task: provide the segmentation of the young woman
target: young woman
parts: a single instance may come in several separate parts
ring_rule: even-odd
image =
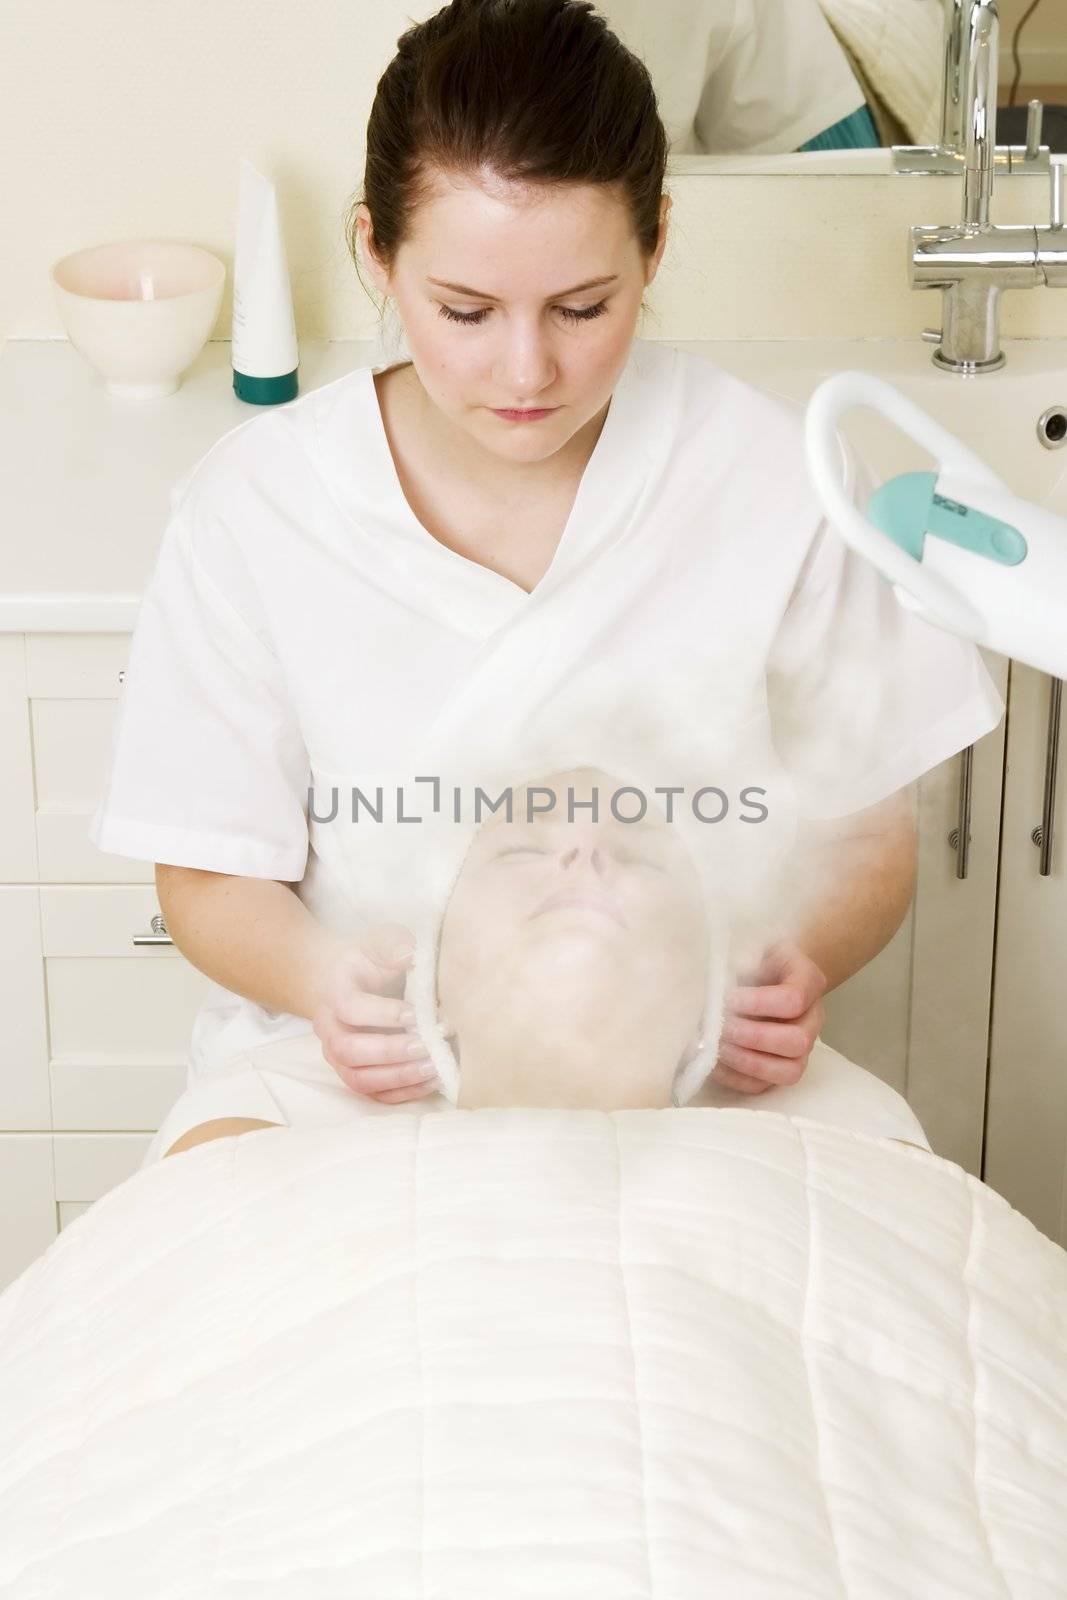
[[[995,727],[1004,708],[975,648],[917,620],[825,522],[805,474],[801,409],[756,390],[704,360],[637,337],[638,319],[667,242],[666,139],[647,71],[584,0],[458,0],[402,35],[369,114],[364,194],[352,213],[351,243],[398,311],[411,358],[364,367],[229,432],[181,479],[139,614],[117,712],[110,772],[89,836],[100,849],[156,862],[159,899],[176,947],[212,981],[192,1034],[190,1086],[255,1048],[315,1032],[324,1058],[351,1090],[392,1102],[433,1094],[436,1074],[402,1002],[403,963],[361,948],[361,935],[382,922],[410,929],[420,909],[418,810],[450,803],[449,772],[476,779],[536,744],[548,771],[573,757],[616,771],[625,739],[638,740],[646,771],[684,746],[688,771],[734,774],[728,823],[756,905],[785,853],[827,863],[789,940],[776,939],[729,1001],[715,1080],[749,1094],[801,1080],[822,1021],[821,996],[877,954],[900,925],[913,892],[915,853],[909,786],[924,772]],[[741,784],[764,798],[762,827],[739,817]],[[250,1101],[227,1112],[272,1121],[269,1107]]]

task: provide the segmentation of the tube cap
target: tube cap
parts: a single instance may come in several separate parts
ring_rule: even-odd
[[[244,374],[233,368],[233,386],[235,394],[242,400],[252,404],[265,405],[284,403],[296,397],[298,393],[298,368],[294,368],[289,374],[272,377],[258,377]]]

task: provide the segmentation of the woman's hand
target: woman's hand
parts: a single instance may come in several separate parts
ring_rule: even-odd
[[[754,972],[747,973],[748,986],[736,985],[727,996],[718,1061],[710,1076],[711,1080],[744,1093],[759,1094],[777,1085],[799,1082],[824,1022],[822,999],[828,981],[819,967],[794,943],[782,939],[766,948]]]
[[[435,1069],[412,1028],[415,1013],[403,999],[404,978],[414,950],[413,936],[403,925],[389,923],[376,926],[364,940],[343,945],[324,970],[320,990],[320,1002],[312,1019],[313,1028],[323,1047],[323,1055],[348,1088],[377,1101],[394,1103],[424,1097],[442,1088]]]

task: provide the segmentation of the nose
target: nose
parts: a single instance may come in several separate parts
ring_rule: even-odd
[[[569,843],[560,852],[560,865],[570,874],[580,873],[587,866],[597,876],[605,876],[609,868],[609,854],[601,842],[591,841]]]
[[[556,366],[543,330],[537,327],[517,326],[509,331],[507,346],[497,365],[494,381],[498,391],[516,405],[529,406],[550,389],[556,379]]]

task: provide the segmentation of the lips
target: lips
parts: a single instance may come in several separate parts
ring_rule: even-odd
[[[609,916],[621,926],[625,926],[625,922],[613,904],[603,895],[575,890],[564,890],[550,896],[539,905],[532,915],[536,917],[549,910],[570,905],[599,910]]]
[[[510,418],[520,419],[530,417],[542,417],[551,414],[558,407],[536,408],[493,408],[495,414]]]

